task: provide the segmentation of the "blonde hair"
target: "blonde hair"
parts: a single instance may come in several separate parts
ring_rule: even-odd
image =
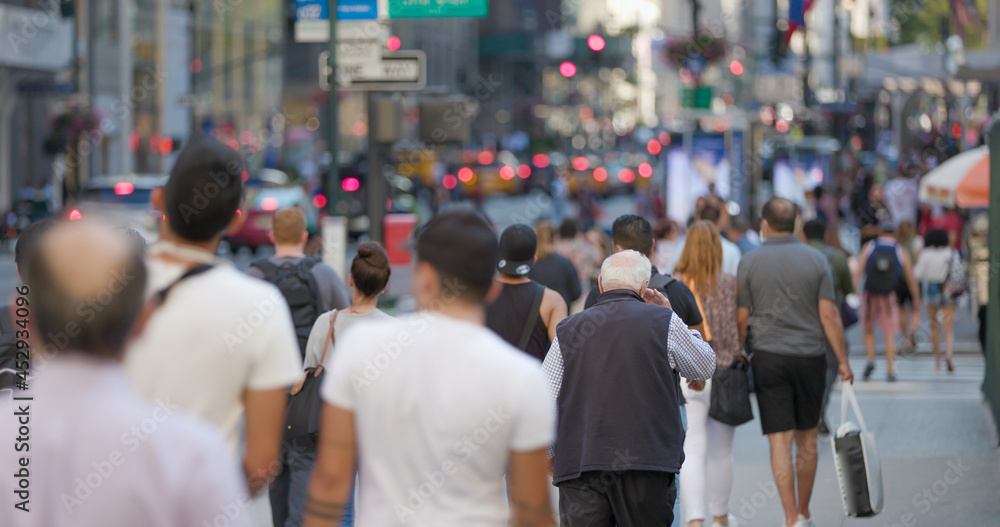
[[[535,227],[537,240],[536,253],[536,257],[540,260],[547,258],[555,254],[554,239],[556,232],[555,226],[551,222],[543,220],[538,222]]]
[[[305,215],[302,210],[296,207],[291,207],[279,211],[275,213],[272,221],[272,230],[275,243],[285,245],[296,244],[300,243],[302,235],[306,230],[306,220]]]
[[[717,228],[712,222],[705,220],[700,220],[690,226],[682,253],[675,269],[676,273],[681,273],[694,284],[697,294],[703,299],[707,299],[710,293],[714,291],[722,265],[722,247],[720,234]]]

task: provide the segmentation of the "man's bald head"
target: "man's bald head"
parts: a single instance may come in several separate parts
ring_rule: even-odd
[[[641,293],[644,289],[651,275],[651,264],[646,256],[634,250],[624,250],[609,256],[602,265],[600,275],[602,292],[617,289],[629,289]]]
[[[119,358],[126,344],[131,328],[142,308],[146,276],[145,268],[138,253],[128,240],[107,226],[87,221],[62,222],[52,227],[41,239],[37,251],[28,268],[28,280],[33,307],[32,318],[37,327],[35,334],[46,345],[61,347],[60,351],[74,351],[106,358]]]
[[[763,219],[768,223],[772,235],[777,234],[790,234],[795,230],[796,208],[794,204],[788,200],[783,198],[772,198],[763,206]]]

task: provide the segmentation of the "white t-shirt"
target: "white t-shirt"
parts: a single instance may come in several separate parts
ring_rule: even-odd
[[[506,343],[487,328],[429,312],[420,312],[397,320],[357,323],[339,339],[320,393],[327,403],[354,412],[359,455],[360,482],[357,527],[411,526],[504,527],[509,523],[504,478],[512,451],[534,451],[551,445],[555,435],[555,410],[537,361]]]
[[[244,413],[243,396],[245,390],[269,390],[289,386],[296,382],[302,371],[299,349],[287,303],[277,288],[269,283],[247,276],[228,264],[220,264],[209,271],[190,277],[173,288],[165,302],[152,316],[142,334],[128,349],[124,362],[127,376],[134,391],[149,399],[169,399],[183,410],[208,420],[222,429],[234,451],[238,443],[238,426]],[[151,294],[164,288],[182,275],[186,267],[157,258],[148,258],[146,262],[148,273],[147,293]]]
[[[922,282],[941,284],[947,280],[953,258],[960,258],[951,247],[929,247],[922,250],[913,271],[915,278],[918,282]]]

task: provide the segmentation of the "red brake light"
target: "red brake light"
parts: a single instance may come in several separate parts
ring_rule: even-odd
[[[279,205],[278,200],[272,197],[266,197],[261,200],[261,209],[267,211],[273,211],[278,209]]]
[[[120,182],[114,185],[114,191],[116,195],[128,195],[134,192],[134,187],[132,183],[126,182]]]

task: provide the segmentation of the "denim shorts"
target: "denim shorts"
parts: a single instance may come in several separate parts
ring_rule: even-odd
[[[924,282],[922,285],[922,300],[927,306],[936,307],[941,307],[947,305],[954,305],[956,300],[947,298],[944,294],[943,289],[943,284],[939,283]]]

